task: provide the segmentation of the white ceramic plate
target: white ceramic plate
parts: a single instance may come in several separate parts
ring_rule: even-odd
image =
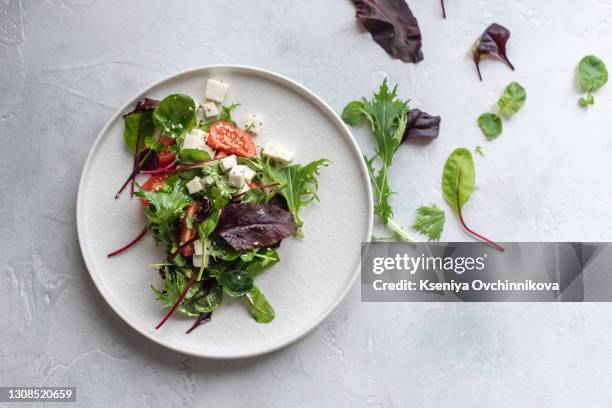
[[[158,83],[134,98],[112,117],[98,136],[84,166],[77,199],[77,227],[82,254],[93,281],[106,301],[129,325],[153,341],[180,352],[210,358],[237,358],[263,354],[290,344],[318,325],[343,298],[357,277],[360,257],[360,242],[370,238],[372,225],[372,195],[368,178],[358,147],[345,126],[329,106],[307,89],[280,75],[254,68],[233,66],[214,66],[184,72]],[[295,161],[302,164],[320,158],[328,158],[334,163],[321,171],[319,192],[321,203],[304,209],[305,239],[290,238],[283,241],[280,250],[281,262],[257,277],[257,284],[276,311],[276,318],[270,324],[258,324],[250,316],[240,302],[226,298],[210,322],[189,334],[184,334],[193,321],[176,314],[159,330],[153,329],[165,313],[151,291],[151,284],[160,287],[162,280],[149,265],[160,261],[163,255],[150,236],[128,252],[108,260],[106,254],[128,242],[142,230],[145,220],[141,205],[125,193],[116,201],[113,196],[131,170],[132,158],[123,143],[123,115],[142,95],[160,99],[172,93],[186,93],[202,101],[205,83],[209,76],[231,84],[226,103],[234,101],[241,104],[234,116],[238,124],[244,125],[249,112],[261,114],[265,121],[263,130],[255,139],[259,146],[271,141],[290,147],[296,152]]]

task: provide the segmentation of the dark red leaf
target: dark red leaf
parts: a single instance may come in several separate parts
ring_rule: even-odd
[[[124,117],[129,115],[135,113],[149,112],[154,110],[159,102],[158,100],[153,99],[144,97],[137,101],[137,103],[133,110],[123,115]]]
[[[515,69],[507,57],[506,50],[506,44],[510,36],[510,31],[506,28],[496,23],[493,23],[487,28],[475,44],[473,51],[473,57],[480,80],[482,81],[482,78],[479,66],[481,58],[488,55],[496,57],[504,62],[513,70]]]
[[[352,0],[356,9],[356,17],[364,28],[369,31],[375,41],[390,55],[405,62],[418,62],[424,58],[421,50],[422,40],[421,34],[417,20],[404,0]]]
[[[233,203],[223,209],[215,232],[222,237],[234,250],[247,250],[255,248],[261,248],[272,247],[278,244],[281,240],[294,234],[297,226],[290,212],[272,205],[248,203]]]
[[[438,137],[441,119],[441,116],[433,116],[418,109],[412,109],[409,111],[407,124],[402,139],[402,143],[409,140],[422,141],[430,141]]]

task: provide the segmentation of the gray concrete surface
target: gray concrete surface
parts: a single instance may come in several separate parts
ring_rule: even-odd
[[[612,184],[610,174],[612,86],[596,93],[596,105],[585,111],[576,106],[575,66],[582,55],[594,52],[611,63],[612,2],[608,0],[562,1],[447,1],[448,20],[441,20],[438,1],[411,1],[424,35],[424,61],[416,66],[392,60],[357,26],[350,1],[180,1],[2,0],[0,4],[0,189],[0,203],[0,385],[77,385],[78,407],[341,407],[598,407],[611,406],[612,306],[601,304],[361,304],[357,285],[337,310],[318,329],[297,344],[270,355],[242,361],[209,361],[183,356],[155,345],[131,330],[106,305],[91,282],[81,258],[75,230],[75,200],[80,172],[90,146],[107,119],[124,101],[148,85],[183,69],[219,63],[247,64],[274,70],[307,85],[339,112],[347,101],[371,93],[385,76],[400,84],[400,93],[425,110],[443,115],[443,129],[438,141],[426,147],[401,147],[392,174],[397,220],[409,225],[414,209],[423,202],[442,202],[438,180],[445,158],[454,147],[483,145],[486,156],[477,160],[477,190],[465,214],[474,227],[499,240],[611,240]],[[494,104],[505,84],[518,79],[528,90],[528,102],[494,143],[486,143],[475,124],[476,117]],[[501,63],[483,62],[484,83],[478,81],[468,53],[473,40],[494,20],[511,28],[509,55],[518,69],[513,73]],[[450,217],[443,240],[468,239]],[[373,148],[367,132],[357,131],[356,138],[366,152]]]

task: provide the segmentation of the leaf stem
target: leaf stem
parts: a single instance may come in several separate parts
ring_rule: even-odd
[[[388,228],[393,232],[395,236],[403,241],[410,242],[416,242],[414,238],[413,238],[398,224],[392,219],[389,219],[387,225]]]
[[[444,20],[445,18],[446,20],[446,14],[444,0],[440,0],[441,4],[442,12]]]
[[[196,275],[197,274],[193,273],[185,288],[181,294],[178,299],[170,310],[166,315],[155,328],[157,330],[166,322],[175,311],[178,307],[185,297],[187,293],[195,281]]]
[[[127,250],[133,246],[138,242],[145,236],[149,229],[149,227],[145,226],[141,233],[134,239],[130,242],[117,250],[107,254],[108,259],[109,258],[119,254]]]
[[[475,237],[491,246],[500,252],[504,252],[504,248],[498,244],[474,231],[467,226],[463,218],[462,213],[460,202],[459,194],[460,176],[461,173],[459,171],[459,176],[457,180],[456,198],[457,210],[458,216],[461,224],[466,231]]]

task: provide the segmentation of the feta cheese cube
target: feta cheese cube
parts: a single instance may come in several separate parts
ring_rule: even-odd
[[[270,143],[269,143],[263,151],[263,155],[278,163],[282,165],[288,165],[293,159],[293,151],[290,149]]]
[[[214,102],[208,102],[203,105],[204,113],[206,117],[206,118],[218,116],[219,112],[217,106]]]
[[[185,184],[190,194],[195,194],[203,190],[203,186],[202,181],[200,177],[197,176]]]
[[[246,130],[253,133],[259,133],[263,125],[263,119],[259,116],[255,114],[250,114],[248,117],[246,126]]]
[[[182,145],[180,149],[191,149],[204,151],[208,153],[211,159],[216,155],[215,150],[206,144],[208,134],[200,129],[193,129],[190,133],[186,135]]]
[[[230,170],[228,178],[229,178],[229,184],[234,187],[241,188],[244,184],[245,179],[244,174],[244,170],[246,166],[242,166],[236,165]]]
[[[246,183],[250,183],[253,179],[255,177],[256,173],[254,170],[247,166],[243,166],[245,167],[244,174],[245,181]]]
[[[202,255],[193,255],[192,258],[192,262],[194,267],[201,267],[204,260]],[[209,263],[209,257],[207,254],[205,262],[204,261],[206,267]]]
[[[245,183],[242,187],[236,194],[236,195],[241,194],[243,194],[250,190],[250,188],[248,184],[247,184],[245,179]]]
[[[181,147],[183,149],[188,149],[205,150],[207,137],[207,133],[200,129],[193,129],[190,133],[185,136],[183,143]]]
[[[220,167],[222,171],[226,172],[233,168],[233,167],[237,165],[236,155],[232,155],[221,159],[219,162]]]
[[[207,99],[221,103],[224,99],[229,89],[229,85],[220,81],[212,79],[208,79],[206,84],[205,95],[206,99]]]
[[[202,255],[202,241],[199,239],[193,242],[194,252],[195,255]]]

